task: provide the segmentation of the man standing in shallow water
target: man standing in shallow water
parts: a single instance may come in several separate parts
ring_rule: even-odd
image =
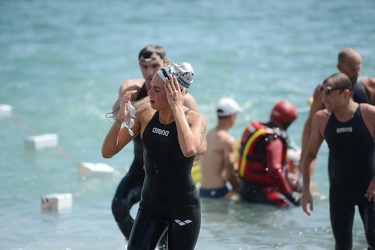
[[[200,192],[200,197],[219,198],[224,197],[229,199],[234,198],[239,184],[239,179],[235,172],[235,158],[236,140],[227,132],[234,125],[238,112],[242,111],[242,109],[235,100],[228,98],[221,98],[217,104],[217,112],[218,122],[215,128],[209,131],[206,137],[207,141],[207,150],[201,159],[201,166],[202,176]],[[228,180],[233,190],[229,191],[227,185]]]
[[[313,210],[313,200],[310,190],[310,182],[315,168],[312,164],[316,159],[321,143],[326,140],[331,156],[332,164],[329,196],[331,225],[336,244],[336,249],[352,249],[352,230],[355,211],[355,206],[358,206],[360,215],[364,226],[368,249],[375,249],[375,172],[374,151],[375,145],[374,141],[375,135],[375,106],[367,104],[354,102],[352,95],[352,83],[348,76],[342,73],[337,73],[327,78],[323,83],[320,89],[323,103],[326,109],[318,111],[312,119],[310,139],[307,145],[305,154],[301,164],[303,172],[303,188],[302,203],[303,211],[309,215]]]
[[[350,79],[353,85],[353,98],[355,102],[362,103],[366,103],[370,104],[375,105],[375,78],[370,77],[360,76],[360,74],[362,67],[362,58],[358,51],[352,48],[344,48],[338,55],[338,62],[337,67],[340,72],[346,74]],[[303,158],[305,151],[306,146],[309,139],[311,128],[311,122],[314,115],[317,111],[324,109],[324,106],[322,102],[322,96],[319,90],[322,84],[321,83],[315,88],[313,96],[313,100],[308,117],[305,123],[303,132],[302,137],[302,147],[301,158]],[[329,157],[328,164],[328,171],[330,177],[332,164]],[[315,161],[314,163],[313,163],[315,168]]]

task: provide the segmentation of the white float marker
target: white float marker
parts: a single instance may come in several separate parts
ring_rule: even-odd
[[[12,106],[5,104],[0,104],[0,119],[10,117],[12,114]]]
[[[60,212],[64,210],[71,209],[73,205],[73,195],[70,193],[52,193],[54,194],[50,194],[42,196],[41,201],[41,207],[43,211],[51,211]]]
[[[78,170],[78,175],[82,178],[105,178],[112,177],[114,173],[114,168],[113,168],[106,164],[102,163],[96,163],[82,162]]]
[[[40,150],[50,148],[54,148],[58,146],[58,138],[57,134],[41,134],[43,135],[28,136],[25,140],[25,145],[27,149]]]

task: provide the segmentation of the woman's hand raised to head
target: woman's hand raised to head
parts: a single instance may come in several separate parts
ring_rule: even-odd
[[[183,106],[185,95],[185,91],[186,93],[185,87],[181,92],[180,85],[177,80],[176,76],[169,76],[171,77],[167,78],[166,77],[165,90],[167,96],[168,102],[172,108],[175,107],[179,106]]]

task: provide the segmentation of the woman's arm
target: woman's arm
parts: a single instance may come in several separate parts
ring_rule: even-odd
[[[105,138],[102,147],[102,156],[105,158],[110,158],[117,154],[125,146],[133,139],[135,135],[137,135],[139,131],[140,125],[139,119],[130,116],[130,101],[131,95],[138,91],[134,90],[133,91],[129,91],[125,93],[120,102],[120,110],[114,120],[116,120],[110,129]],[[121,125],[125,119],[126,116],[128,120],[133,119],[134,121],[134,126],[131,128],[134,133],[134,136],[130,135],[128,128],[124,127],[120,128]]]
[[[179,144],[182,151],[185,157],[189,157],[194,155],[198,153],[202,153],[201,147],[205,148],[206,120],[203,116],[196,112],[190,111],[186,116],[185,111],[185,106],[183,105],[185,98],[186,91],[184,88],[181,92],[180,86],[175,76],[170,76],[166,81],[164,86],[168,101],[169,104],[173,112],[174,117],[177,128]]]
[[[201,115],[193,111],[192,111],[186,116],[182,109],[174,111],[176,124],[178,133],[178,138],[181,149],[185,157],[189,157],[198,153],[202,153],[206,148],[206,141],[205,137],[206,129],[206,119]]]

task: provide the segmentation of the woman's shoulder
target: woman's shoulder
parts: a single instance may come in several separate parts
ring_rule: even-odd
[[[153,115],[156,111],[153,109],[152,108],[150,103],[145,103],[143,104],[137,108],[135,115],[138,118],[140,118],[147,121],[150,120]]]
[[[202,123],[206,124],[206,120],[205,116],[204,116],[198,112],[193,110],[186,107],[186,111],[190,111],[187,114],[187,119],[192,120],[194,122],[204,122]]]
[[[204,117],[203,115],[196,111],[186,106],[184,106],[186,115],[188,116],[199,117]]]
[[[138,107],[137,112],[139,111],[143,111],[143,112],[147,110],[152,109],[151,106],[152,105],[148,102],[146,103],[145,103]]]

